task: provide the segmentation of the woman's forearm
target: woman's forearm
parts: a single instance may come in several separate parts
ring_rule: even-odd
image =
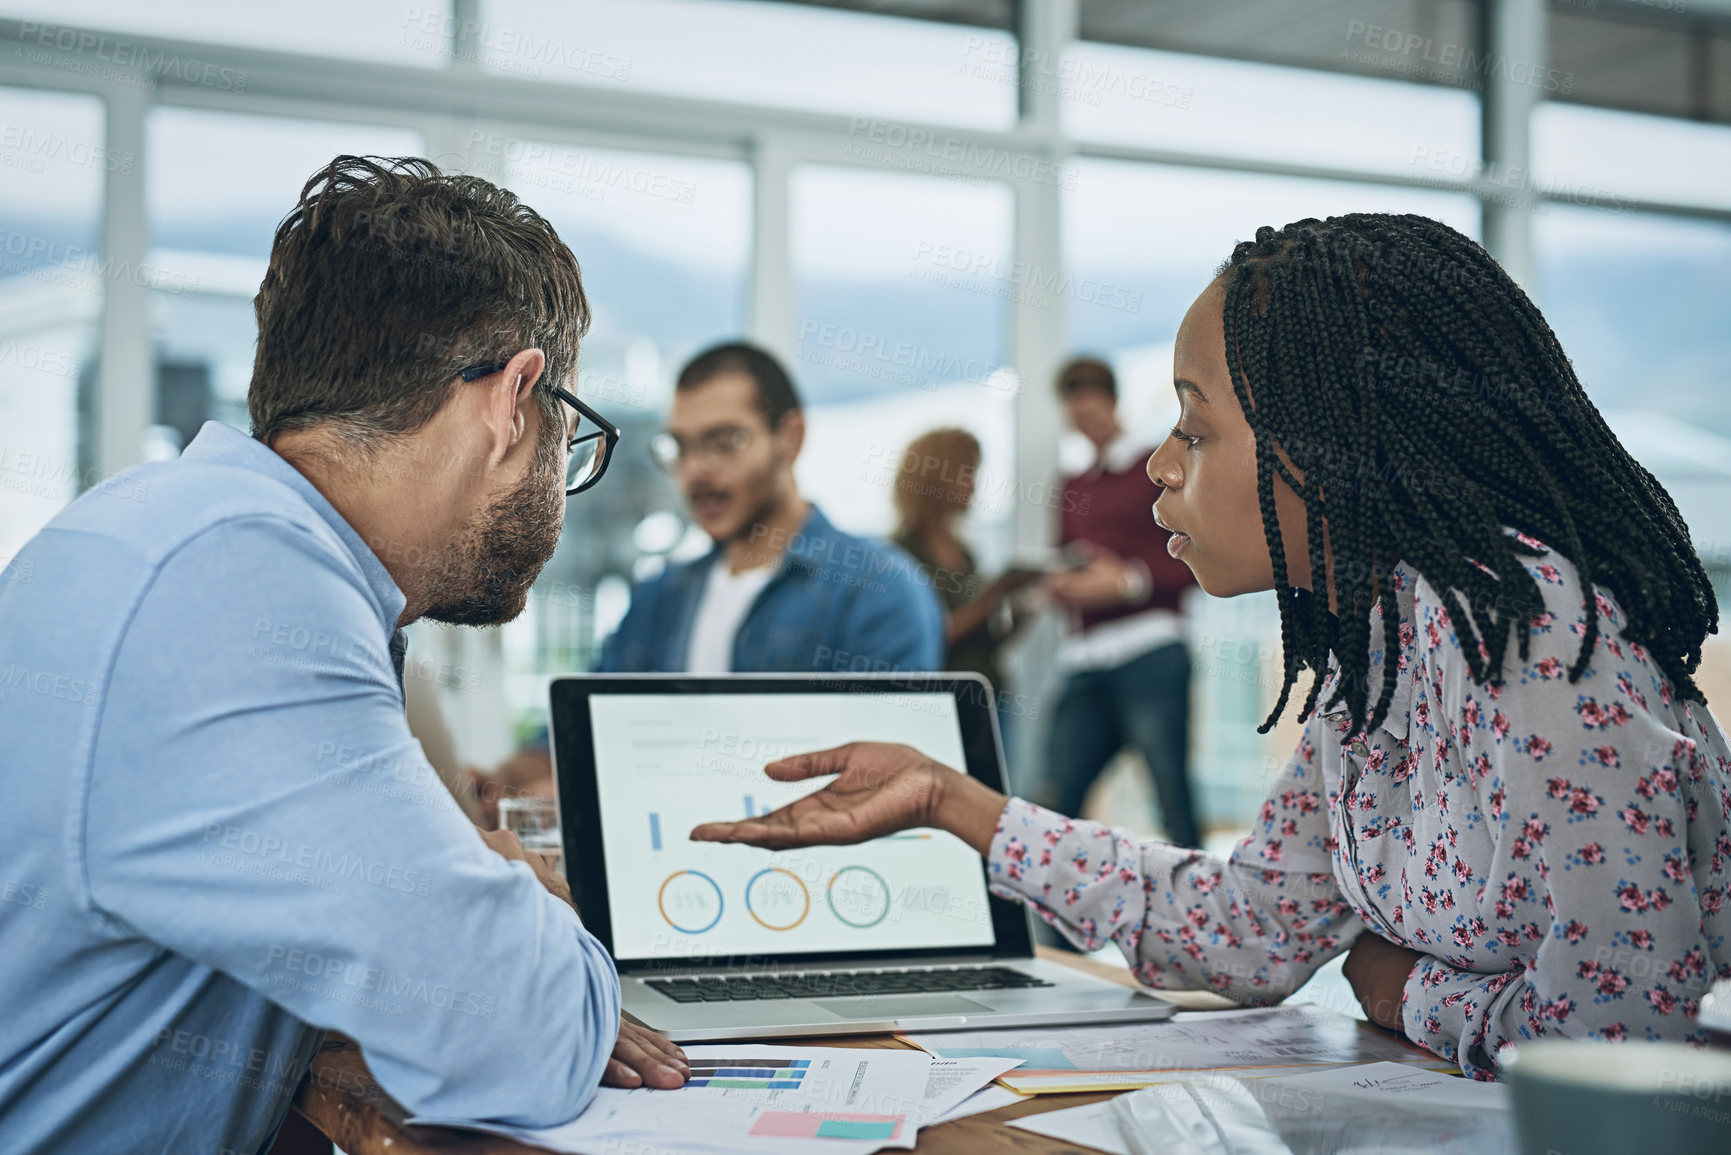
[[[983,856],[988,854],[996,833],[998,820],[1008,800],[1006,796],[966,774],[950,771],[940,778],[941,785],[933,809],[933,825],[956,835]]]
[[[1135,835],[1097,822],[1073,820],[1021,800],[1012,800],[1000,816],[1002,831],[994,835],[991,877],[994,892],[1021,898],[1081,948],[1090,951],[1116,941],[1141,982],[1169,989],[1213,989],[1239,1001],[1267,1003],[1296,990],[1316,969],[1350,943],[1362,925],[1328,873],[1291,872],[1243,844],[1230,860]],[[1327,866],[1327,856],[1292,851],[1289,857]]]

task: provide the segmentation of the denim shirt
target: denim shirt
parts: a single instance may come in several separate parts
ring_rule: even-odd
[[[751,606],[734,639],[731,667],[736,672],[907,672],[940,670],[944,655],[944,617],[927,575],[899,548],[840,532],[814,504],[804,525],[788,541],[776,573]],[[597,672],[683,672],[694,622],[708,576],[724,551],[719,546],[700,559],[670,568],[636,589],[627,615],[603,649]]]

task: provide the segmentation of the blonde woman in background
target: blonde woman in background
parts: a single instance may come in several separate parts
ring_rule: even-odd
[[[932,587],[945,611],[946,669],[984,674],[998,694],[1000,723],[1003,719],[1003,677],[998,661],[999,651],[1021,625],[1010,603],[1010,595],[1039,579],[1039,573],[1013,569],[990,581],[980,574],[974,555],[955,530],[973,502],[982,450],[973,434],[954,427],[935,429],[917,437],[903,453],[897,473],[893,498],[899,524],[891,539],[919,563],[921,579]]]

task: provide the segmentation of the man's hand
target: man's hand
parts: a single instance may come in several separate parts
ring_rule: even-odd
[[[562,875],[550,868],[544,856],[524,849],[515,833],[507,830],[478,830],[479,834],[489,847],[508,860],[523,862],[530,866],[537,878],[548,891],[576,909],[576,905],[567,882]]]
[[[1368,929],[1358,938],[1344,962],[1343,971],[1368,1019],[1379,1026],[1404,1034],[1404,1024],[1402,1012],[1404,985],[1423,954],[1391,943]]]
[[[603,1085],[622,1088],[648,1087],[662,1089],[676,1089],[683,1086],[689,1075],[689,1065],[684,1051],[660,1034],[623,1018],[616,1044],[602,1078]]]

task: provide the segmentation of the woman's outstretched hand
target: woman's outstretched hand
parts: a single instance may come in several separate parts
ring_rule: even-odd
[[[805,846],[854,844],[915,827],[930,826],[956,833],[982,854],[988,851],[1005,796],[905,745],[859,742],[771,762],[764,768],[768,777],[784,783],[837,774],[828,786],[768,814],[738,821],[704,823],[689,835],[695,841],[740,842],[776,850]]]

